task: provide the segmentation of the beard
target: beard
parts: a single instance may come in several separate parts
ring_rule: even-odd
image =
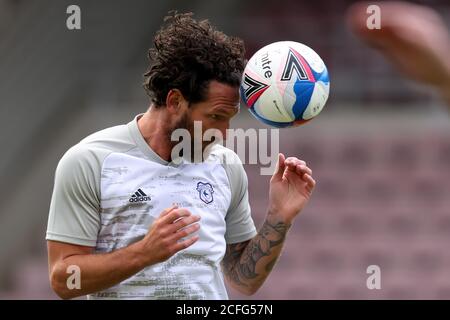
[[[189,143],[191,152],[190,151],[191,156],[185,158],[193,163],[195,159],[201,159],[201,162],[205,160],[203,157],[205,149],[211,144],[215,141],[203,141],[203,133],[202,131],[199,137],[194,134],[194,122],[191,117],[190,112],[188,111],[182,115],[182,116],[168,132],[168,140],[172,148],[179,142],[171,140],[172,131],[179,129],[188,130],[190,139],[188,142]],[[201,150],[196,149],[195,145],[201,145]],[[195,157],[195,152],[200,152],[202,153]],[[180,155],[184,157],[183,151]]]

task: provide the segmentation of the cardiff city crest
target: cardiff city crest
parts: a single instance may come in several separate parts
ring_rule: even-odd
[[[211,203],[213,200],[213,195],[214,191],[212,185],[209,183],[198,182],[196,190],[199,192],[199,196],[201,200],[207,204]]]

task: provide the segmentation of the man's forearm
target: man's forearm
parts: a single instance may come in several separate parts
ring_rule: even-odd
[[[227,258],[224,262],[224,270],[233,287],[242,292],[249,294],[253,294],[263,283],[271,271],[277,260],[280,255],[285,238],[290,225],[273,215],[268,215],[263,225],[256,236],[248,242],[236,245],[229,245],[227,254]]]
[[[148,266],[165,261],[178,252],[191,246],[199,239],[199,235],[193,235],[201,226],[197,223],[201,218],[197,215],[192,215],[188,210],[174,206],[164,210],[152,224],[147,234],[140,240],[124,248],[105,254],[92,254],[91,247],[76,247],[51,241],[48,242],[50,273],[52,288],[61,298],[71,298],[97,292],[111,287],[132,276]],[[69,267],[75,265],[80,271],[80,289],[69,289],[67,283]]]
[[[97,292],[111,287],[132,276],[144,268],[148,264],[139,247],[140,243],[138,242],[127,247],[109,253],[101,254],[73,255],[66,258],[57,263],[51,271],[51,283],[53,288],[61,298],[67,299]],[[67,280],[71,275],[68,271],[68,267],[72,265],[77,266],[80,271],[80,289],[68,289]]]

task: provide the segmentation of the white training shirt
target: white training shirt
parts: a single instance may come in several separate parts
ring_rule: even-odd
[[[91,299],[228,299],[220,264],[226,249],[226,244],[242,242],[250,239],[257,234],[250,212],[247,176],[237,155],[232,151],[218,144],[213,147],[206,162],[191,163],[184,160],[178,165],[161,159],[148,145],[141,134],[137,125],[138,115],[129,123],[100,131],[89,136],[68,150],[58,164],[49,215],[46,239],[79,245],[95,247],[96,253],[106,253],[128,246],[144,237],[152,224],[162,211],[174,204],[201,216],[198,241],[190,247],[179,252],[164,262],[147,267],[128,279],[109,289],[89,295]]]

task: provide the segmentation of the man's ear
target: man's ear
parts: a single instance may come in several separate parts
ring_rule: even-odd
[[[166,107],[169,112],[173,113],[177,113],[181,111],[184,107],[188,105],[188,103],[179,89],[171,89],[168,93],[166,99]]]

